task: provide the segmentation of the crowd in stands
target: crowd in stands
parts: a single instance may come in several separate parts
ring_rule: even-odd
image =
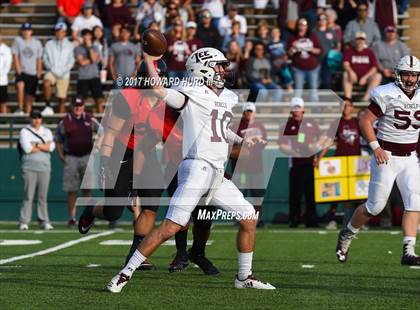
[[[365,92],[359,100],[367,101],[369,89],[393,79],[392,69],[400,57],[409,53],[407,46],[399,40],[397,28],[397,14],[407,10],[408,1],[386,0],[334,0],[328,1],[272,0],[272,6],[278,17],[276,25],[269,25],[267,20],[259,19],[256,31],[248,28],[247,18],[239,13],[238,5],[219,0],[164,0],[139,0],[136,12],[131,11],[125,0],[57,0],[57,22],[54,27],[55,36],[43,46],[33,35],[32,24],[26,23],[22,24],[20,35],[16,37],[10,49],[2,41],[0,32],[0,112],[29,113],[37,91],[38,81],[43,80],[43,89],[41,101],[45,101],[44,116],[57,112],[64,113],[72,70],[77,70],[77,93],[85,97],[93,97],[97,112],[102,112],[104,82],[118,78],[134,76],[141,59],[141,33],[148,28],[158,29],[167,37],[168,47],[164,58],[168,64],[169,76],[184,77],[187,57],[198,48],[210,46],[221,49],[231,62],[231,68],[237,77],[233,88],[250,88],[254,99],[278,101],[282,99],[282,89],[292,90],[324,88],[343,91],[346,97],[352,98],[354,87]],[[8,111],[8,87],[11,69],[15,70],[18,107],[15,111]],[[254,0],[255,13],[263,13],[269,1]],[[53,85],[56,85],[57,108],[51,106]],[[310,100],[318,100],[315,91]]]

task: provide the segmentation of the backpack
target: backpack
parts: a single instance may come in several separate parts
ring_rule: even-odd
[[[21,161],[24,154],[24,152],[20,143],[20,141],[18,141],[17,145],[17,149],[19,156],[19,161]],[[34,135],[41,140],[43,144],[45,144],[45,140],[39,135],[33,131],[29,128],[28,127],[24,127],[23,129],[27,129],[29,131]]]

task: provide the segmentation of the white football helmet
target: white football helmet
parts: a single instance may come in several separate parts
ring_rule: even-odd
[[[215,69],[214,69],[217,64],[221,64],[224,65],[225,71],[228,66],[229,62],[222,52],[214,48],[207,47],[199,49],[190,55],[187,60],[186,64],[186,68],[190,75],[191,76],[199,78],[203,78],[205,83],[210,86],[214,86],[217,88],[223,88],[226,80],[225,78],[225,74],[216,73]]]
[[[420,62],[418,58],[414,56],[410,55],[408,55],[401,58],[395,68],[396,81],[395,81],[397,85],[401,87],[404,91],[411,92],[419,87],[420,81]],[[418,75],[417,81],[415,84],[411,85],[407,85],[402,81],[401,76],[401,72],[409,72],[414,73]]]

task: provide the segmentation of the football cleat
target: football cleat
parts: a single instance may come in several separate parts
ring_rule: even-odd
[[[403,254],[401,258],[401,265],[416,266],[420,266],[420,256],[416,255],[414,252],[414,250],[412,250],[412,252],[409,251],[408,246],[406,243],[403,247]]]
[[[251,289],[258,289],[273,290],[277,289],[274,286],[269,283],[265,283],[258,280],[251,274],[244,280],[239,280],[237,276],[236,275],[235,282],[235,288],[242,289],[250,288]]]
[[[113,277],[106,287],[108,291],[109,291],[112,293],[120,293],[123,287],[127,284],[131,277],[123,273],[119,273],[119,274]]]
[[[189,250],[188,255],[189,260],[195,264],[207,275],[216,275],[220,274],[220,271],[214,266],[210,260],[205,257],[205,255],[201,254],[197,255],[193,255],[191,250]]]
[[[81,234],[86,234],[94,225],[94,220],[95,218],[92,212],[93,210],[93,206],[86,206],[82,214],[79,219],[78,225],[78,229]]]
[[[187,253],[183,252],[184,253],[179,253],[177,252],[175,257],[168,267],[169,272],[172,272],[181,271],[186,268],[189,264],[188,256]]]
[[[135,270],[139,270],[148,271],[155,270],[156,268],[156,266],[152,263],[146,259],[145,261],[140,264],[140,266]]]
[[[346,228],[345,228],[340,231],[338,237],[336,249],[336,253],[338,260],[342,263],[346,263],[348,254],[350,245],[352,241],[356,236],[357,235],[353,233]]]

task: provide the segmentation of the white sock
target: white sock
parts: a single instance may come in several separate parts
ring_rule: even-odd
[[[358,233],[360,229],[358,228],[353,227],[350,221],[347,226],[348,229],[355,234],[356,234]]]
[[[405,247],[406,254],[412,256],[416,256],[415,252],[416,238],[417,237],[409,237],[405,236],[403,240],[403,244],[408,246]]]
[[[245,253],[238,252],[238,279],[241,280],[245,280],[251,273],[252,275],[252,266],[253,252]]]
[[[131,277],[134,272],[141,264],[143,262],[146,260],[146,257],[141,254],[137,249],[133,254],[132,256],[125,267],[122,269],[121,273],[123,273]]]

